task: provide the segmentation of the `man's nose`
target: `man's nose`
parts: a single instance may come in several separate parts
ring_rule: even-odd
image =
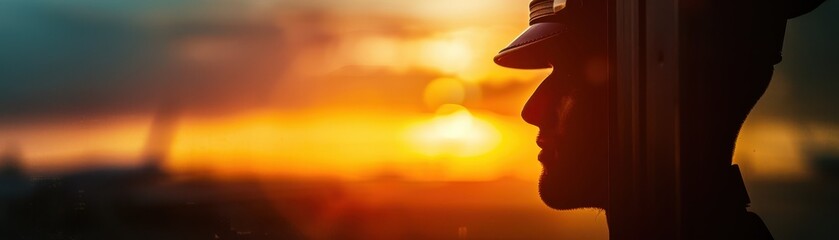
[[[521,115],[523,120],[528,123],[542,128],[551,111],[549,110],[556,98],[561,97],[556,95],[553,81],[549,81],[549,79],[545,79],[537,88],[525,104],[522,110]]]

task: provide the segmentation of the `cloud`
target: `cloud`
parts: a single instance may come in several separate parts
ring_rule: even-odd
[[[181,16],[157,16],[167,20],[155,23],[153,9],[143,13],[122,15],[115,9],[97,9],[82,4],[72,6],[42,3],[12,5],[15,15],[7,16],[0,28],[3,35],[0,41],[0,63],[4,69],[0,74],[0,118],[7,119],[19,117],[50,115],[87,115],[133,113],[153,110],[162,100],[175,99],[183,102],[189,107],[201,110],[216,110],[257,104],[268,99],[275,89],[275,85],[296,53],[286,42],[285,33],[271,21],[244,17],[228,19],[212,15],[203,16],[200,12],[186,12]]]

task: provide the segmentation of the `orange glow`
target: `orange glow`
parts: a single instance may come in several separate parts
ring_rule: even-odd
[[[81,121],[47,125],[38,124],[32,125],[22,125],[4,128],[0,128],[0,143],[12,143],[21,146],[24,158],[31,161],[24,162],[26,167],[42,170],[67,168],[74,169],[88,165],[134,165],[140,162],[134,157],[139,155],[144,142],[148,119],[136,117],[123,117],[121,118],[113,118],[106,122],[96,121]]]
[[[805,158],[801,143],[802,139],[801,132],[795,126],[787,122],[769,119],[761,121],[747,121],[740,133],[738,137],[734,157],[734,161],[742,166],[744,171],[761,177],[769,176],[773,177],[800,178],[808,176],[808,166],[806,166]]]
[[[510,125],[477,117],[460,105],[445,104],[433,116],[421,115],[389,116],[376,112],[331,114],[318,112],[288,114],[257,112],[237,117],[213,120],[187,120],[182,124],[173,146],[170,167],[177,170],[208,169],[223,175],[250,173],[301,176],[335,176],[352,179],[365,179],[376,175],[383,171],[392,171],[406,178],[416,180],[468,180],[493,179],[517,170],[505,169],[506,162],[515,155],[536,155],[520,148],[527,133],[515,131]],[[511,145],[501,147],[505,135],[510,138]],[[539,172],[527,172],[534,175]]]
[[[519,116],[522,105],[541,79],[550,73],[550,69],[527,71],[503,68],[492,63],[492,57],[526,27],[526,6],[514,2],[497,0],[452,2],[446,0],[408,1],[363,0],[350,2],[313,1],[301,4],[314,10],[281,6],[276,9],[254,5],[248,16],[208,16],[208,28],[224,22],[218,31],[184,31],[185,37],[178,38],[154,55],[170,56],[169,62],[183,64],[170,66],[177,74],[166,79],[195,78],[195,84],[222,74],[210,87],[195,88],[197,105],[203,109],[186,108],[179,121],[169,154],[168,167],[175,170],[203,169],[230,175],[251,173],[302,176],[322,176],[361,179],[390,174],[414,180],[484,180],[507,176],[535,180],[540,170],[534,138],[537,129],[524,123]],[[27,166],[88,165],[83,161],[101,161],[107,164],[131,165],[139,163],[153,113],[146,104],[143,112],[129,112],[127,116],[89,117],[95,121],[80,123],[57,120],[24,126],[0,124],[0,141],[18,143],[22,148]],[[801,139],[801,131],[792,126],[759,119],[746,124],[737,146],[736,159],[755,172],[798,176],[806,174]],[[223,98],[225,94],[235,94],[224,100],[230,107],[218,107],[201,101]],[[148,27],[153,28],[169,20],[149,17]],[[250,92],[274,87],[261,96],[251,96]],[[257,81],[237,82],[251,79],[269,79],[270,85]],[[825,145],[836,145],[832,138],[822,137]],[[238,17],[250,20],[241,22],[233,21]],[[159,81],[165,85],[179,81]],[[242,26],[243,30],[227,29]]]
[[[408,134],[414,148],[414,150],[430,157],[452,156],[459,157],[473,157],[488,153],[492,150],[499,144],[501,136],[500,132],[493,126],[487,122],[476,118],[463,106],[452,104],[444,104],[438,108],[436,115],[432,119],[420,123],[409,129]]]
[[[517,27],[471,27],[467,28],[461,28],[435,34],[432,37],[409,43],[409,55],[417,57],[411,64],[437,69],[443,72],[454,75],[468,82],[496,82],[501,83],[515,81],[529,80],[542,77],[551,71],[549,69],[533,70],[526,71],[522,70],[505,68],[498,66],[492,61],[492,57],[510,41],[512,37],[517,35],[521,29]]]
[[[449,78],[439,78],[429,83],[424,92],[423,99],[427,107],[434,109],[444,104],[462,104],[466,98],[467,92],[466,86],[460,80]]]
[[[440,39],[426,42],[422,44],[422,55],[421,62],[430,66],[448,73],[460,73],[469,69],[473,62],[475,62],[473,51],[468,43],[462,40],[454,39]]]

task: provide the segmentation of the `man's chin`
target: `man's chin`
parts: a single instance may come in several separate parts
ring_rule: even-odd
[[[582,183],[573,183],[546,173],[544,170],[540,177],[539,186],[539,193],[542,200],[548,207],[559,210],[569,210],[583,208],[596,208],[605,209],[605,196],[603,196],[593,189],[581,189]]]

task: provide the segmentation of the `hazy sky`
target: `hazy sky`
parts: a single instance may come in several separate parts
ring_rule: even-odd
[[[4,1],[0,26],[0,61],[4,69],[0,75],[0,119],[46,115],[88,115],[148,112],[163,99],[176,97],[191,109],[222,111],[229,108],[267,106],[293,107],[308,96],[299,96],[301,92],[311,91],[308,95],[318,95],[317,88],[330,88],[332,84],[283,84],[300,79],[304,73],[328,73],[349,65],[385,64],[390,62],[369,62],[384,51],[401,49],[387,49],[389,43],[411,41],[443,35],[489,14],[509,15],[501,1],[478,1],[468,4],[450,4],[445,1],[425,1],[408,3],[401,1],[245,1],[122,1],[118,2],[93,0],[75,1],[15,1]],[[491,18],[487,25],[498,24],[500,18]],[[362,47],[386,49],[365,52]],[[410,56],[385,56],[406,59]],[[362,49],[355,53],[346,49]],[[486,65],[490,58],[481,59]],[[440,70],[426,68],[426,72]],[[464,59],[464,65],[473,59]]]
[[[320,63],[327,72],[352,63],[346,55],[365,55],[343,51],[362,35],[406,41],[474,27],[479,20],[486,26],[523,26],[524,7],[508,1],[425,1],[415,2],[376,0],[351,1],[197,1],[193,0],[163,1],[105,1],[101,0],[61,1],[43,0],[6,0],[0,14],[0,61],[3,67],[0,78],[0,118],[33,115],[111,113],[147,111],[162,98],[178,95],[200,108],[223,109],[227,106],[258,105],[273,101],[284,92],[281,82],[287,81],[290,66],[307,70]],[[839,87],[836,77],[839,29],[833,27],[839,8],[836,3],[828,2],[812,13],[789,22],[783,63],[777,66],[776,80],[769,92],[785,92],[784,99],[764,99],[757,113],[794,117],[798,121],[839,122],[839,112],[831,103],[839,101],[834,93]],[[513,36],[497,34],[501,42]],[[279,105],[292,105],[288,97]],[[480,49],[493,54],[496,49]],[[300,55],[326,55],[319,58]],[[308,65],[300,65],[308,59]]]
[[[435,113],[437,106],[429,106],[427,87],[439,79],[454,79],[459,93],[455,95],[466,108],[500,118],[495,120],[506,140],[528,135],[513,129],[531,129],[516,118],[529,93],[549,71],[525,71],[505,69],[494,65],[490,58],[527,25],[527,1],[485,0],[460,1],[438,0],[408,1],[378,0],[340,1],[315,0],[301,1],[152,0],[134,1],[83,0],[6,0],[0,10],[0,136],[1,141],[21,141],[31,153],[63,144],[62,154],[76,154],[106,147],[106,137],[124,139],[122,149],[129,153],[141,145],[147,120],[163,102],[178,101],[186,113],[204,117],[237,117],[244,112],[269,109],[275,112],[319,112],[308,118],[328,118],[346,113],[379,112],[366,117],[393,122]],[[830,0],[808,15],[789,21],[782,64],[777,65],[774,81],[746,125],[737,150],[742,162],[775,157],[776,170],[788,169],[788,162],[802,162],[803,145],[813,144],[839,152],[839,138],[830,133],[839,131],[838,93],[839,43],[839,3]],[[80,119],[107,119],[89,124],[119,125],[128,130],[99,129],[99,136],[76,125],[56,124]],[[359,128],[376,128],[360,123],[335,129],[326,121],[299,128],[328,133],[325,129],[356,134]],[[16,124],[35,122],[31,129],[51,129],[48,134],[14,130]],[[66,141],[87,133],[90,140],[73,147]],[[391,121],[380,112],[398,113],[406,119]],[[247,128],[256,124],[239,119],[236,124]],[[504,154],[515,155],[532,150],[527,147]],[[348,136],[337,145],[359,141]],[[377,154],[357,157],[393,158]],[[146,116],[125,120],[120,116]],[[378,142],[390,147],[384,137]],[[282,116],[277,121],[298,116]]]

